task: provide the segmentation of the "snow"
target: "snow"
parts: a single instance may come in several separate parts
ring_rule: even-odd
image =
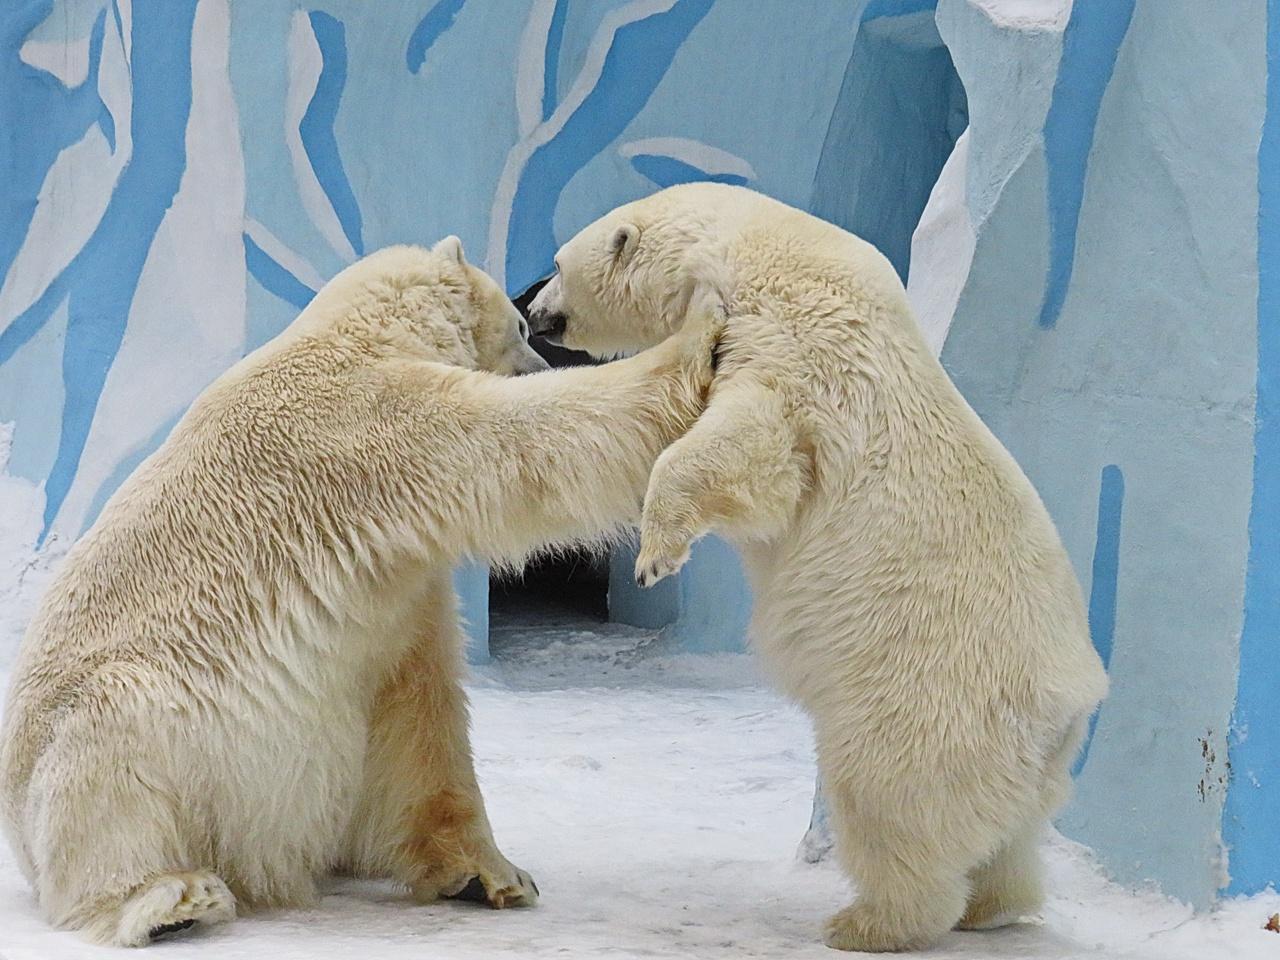
[[[36,552],[35,544],[39,534],[44,506],[44,494],[33,482],[6,473],[13,437],[14,423],[0,423],[0,679],[5,675],[26,624],[34,613],[38,601],[64,551],[62,543],[51,534],[44,550]]]
[[[969,0],[969,2],[984,12],[997,26],[1019,30],[1060,32],[1066,28],[1074,0]]]
[[[470,683],[477,765],[499,844],[510,858],[533,873],[543,894],[537,908],[499,912],[469,904],[413,905],[388,884],[334,880],[315,908],[259,915],[149,948],[160,957],[293,960],[350,957],[479,960],[502,958],[834,958],[819,938],[824,918],[848,900],[849,889],[834,865],[805,865],[795,854],[810,812],[814,766],[808,721],[766,686],[746,655],[679,655],[652,631],[566,619],[545,611],[525,623],[494,616],[492,663],[476,671]],[[924,955],[934,959],[1135,958],[1142,960],[1249,960],[1280,955],[1280,937],[1261,928],[1280,909],[1280,895],[1230,901],[1214,914],[1201,915],[1154,892],[1128,893],[1102,878],[1086,850],[1056,835],[1047,841],[1051,896],[1042,916],[999,931],[951,934]],[[0,681],[34,586],[47,578],[49,563],[31,561],[28,513],[40,507],[38,491],[21,481],[0,478],[0,567],[7,579],[0,587]],[[0,852],[0,959],[65,960],[122,956],[47,927],[8,852]]]

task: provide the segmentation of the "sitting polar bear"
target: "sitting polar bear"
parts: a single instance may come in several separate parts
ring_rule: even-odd
[[[25,637],[14,672],[0,748],[0,811],[11,843],[50,920],[107,943],[139,946],[160,933],[230,919],[236,908],[308,903],[318,875],[333,868],[401,881],[421,900],[461,893],[500,907],[534,902],[537,890],[495,847],[472,766],[451,566],[467,554],[511,561],[548,541],[596,537],[636,514],[653,460],[699,415],[710,375],[710,326],[621,363],[508,379],[478,370],[513,373],[546,367],[525,341],[524,320],[490,278],[466,263],[456,237],[430,250],[397,246],[369,256],[336,276],[283,334],[239,363],[204,391],[167,440],[112,497],[99,520],[69,554]]]
[[[636,579],[647,585],[681,568],[692,542],[712,529],[726,533],[741,549],[755,595],[752,641],[786,692],[810,712],[839,855],[858,884],[858,898],[829,922],[826,942],[841,949],[877,951],[919,948],[954,926],[983,928],[1037,909],[1042,900],[1036,836],[1069,791],[1069,770],[1088,718],[1106,691],[1105,673],[1091,645],[1079,588],[1051,520],[1028,479],[958,393],[920,336],[898,276],[873,246],[816,218],[742,188],[695,183],[671,188],[616,210],[584,229],[558,252],[556,275],[534,301],[530,325],[569,346],[609,355],[656,342],[681,325],[690,304],[699,313],[718,304],[729,316],[708,408],[691,430],[658,458],[645,499]]]

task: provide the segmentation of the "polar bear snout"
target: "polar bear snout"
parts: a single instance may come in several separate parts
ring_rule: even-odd
[[[563,336],[567,326],[568,319],[565,312],[534,308],[529,313],[529,324],[531,333],[553,342],[559,341]]]
[[[562,291],[563,280],[558,270],[542,287],[529,305],[528,322],[531,333],[557,343],[564,338],[568,322],[568,316],[564,308],[564,299]]]
[[[547,361],[526,345],[526,350],[513,366],[513,371],[514,376],[520,376],[542,372],[551,369],[550,365]]]

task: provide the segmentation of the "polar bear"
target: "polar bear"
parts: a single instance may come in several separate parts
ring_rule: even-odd
[[[421,901],[457,894],[499,907],[533,903],[537,887],[496,848],[472,766],[462,674],[462,642],[449,570],[466,555],[513,561],[546,542],[598,537],[637,515],[652,462],[700,413],[711,374],[711,326],[616,364],[509,378],[482,371],[518,373],[546,367],[526,342],[524,320],[490,278],[467,263],[456,237],[429,249],[396,247],[373,254],[338,274],[283,334],[240,362],[202,393],[165,442],[110,499],[99,520],[70,552],[25,637],[14,670],[0,745],[0,810],[9,840],[50,921],[113,945],[142,945],[159,934],[230,919],[237,908],[309,903],[317,876],[330,869],[397,879]]]
[[[1054,525],[1028,479],[957,391],[922,339],[895,270],[872,246],[838,228],[744,188],[692,183],[623,206],[584,229],[559,250],[556,273],[532,304],[531,326],[568,346],[610,355],[654,343],[680,327],[691,305],[697,315],[719,306],[729,317],[707,410],[689,432],[659,456],[646,492],[636,573],[643,586],[679,570],[694,540],[714,529],[740,547],[755,596],[751,641],[782,688],[810,713],[839,856],[859,886],[857,899],[827,924],[827,944],[847,950],[901,950],[927,945],[953,926],[981,929],[1036,910],[1042,902],[1036,836],[1069,792],[1069,770],[1088,718],[1107,689],[1104,671],[1091,644],[1080,591]]]

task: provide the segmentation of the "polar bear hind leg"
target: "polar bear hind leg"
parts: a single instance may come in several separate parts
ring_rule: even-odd
[[[86,929],[91,938],[118,946],[142,946],[158,938],[187,930],[198,924],[208,926],[233,920],[236,914],[235,900],[225,883],[210,871],[163,873],[146,882],[124,900],[117,909],[102,912]]]
[[[989,929],[1015,922],[1019,918],[1037,913],[1043,904],[1043,869],[1039,849],[1046,821],[1065,803],[1071,788],[1071,767],[1079,751],[1087,726],[1088,716],[1081,716],[1068,726],[1059,744],[1045,764],[1040,792],[1039,816],[1014,833],[991,858],[970,873],[971,893],[964,915],[958,925],[962,929]]]
[[[174,796],[160,786],[165,780],[136,753],[121,745],[135,738],[94,715],[69,716],[39,757],[30,782],[28,811],[36,887],[41,905],[55,925],[79,930],[93,941],[118,946],[143,946],[158,936],[234,919],[236,901],[221,878],[201,866],[183,841]]]
[[[874,952],[910,950],[929,945],[955,926],[964,911],[969,891],[967,869],[973,861],[961,844],[947,842],[948,832],[935,830],[926,815],[912,816],[912,811],[901,808],[877,812],[865,803],[854,804],[851,792],[833,776],[824,780],[832,785],[828,797],[837,853],[847,871],[858,883],[856,901],[829,919],[824,937],[827,945],[840,950]]]
[[[1025,916],[1035,914],[1042,906],[1044,898],[1039,843],[1043,825],[1037,822],[1018,833],[999,849],[992,858],[969,873],[971,890],[965,912],[958,925],[962,929],[975,930],[990,929],[1012,923]]]

